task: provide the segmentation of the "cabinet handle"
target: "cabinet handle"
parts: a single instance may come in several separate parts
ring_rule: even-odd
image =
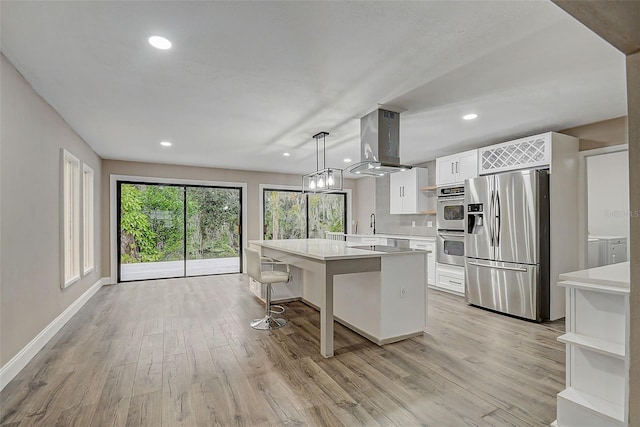
[[[450,285],[451,284],[462,285],[462,282],[455,281],[453,280],[449,280]]]
[[[459,162],[456,161],[456,173],[459,173]]]
[[[525,268],[522,268],[503,266],[487,265],[469,261],[468,264],[471,265],[488,268],[495,269],[513,271],[521,272],[525,272],[529,271]]]
[[[451,166],[451,174],[454,174],[454,164],[452,161]]]

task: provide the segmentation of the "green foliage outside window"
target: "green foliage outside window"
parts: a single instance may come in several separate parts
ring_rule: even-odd
[[[187,260],[217,258],[238,256],[240,245],[239,225],[240,217],[240,193],[238,189],[130,184],[122,183],[120,204],[121,212],[121,231],[120,238],[122,263],[154,262],[184,260],[184,240],[185,190],[186,194],[187,233],[186,244]]]
[[[332,194],[304,194],[298,191],[276,190],[264,190],[264,210],[263,214],[264,224],[263,237],[268,240],[275,239],[324,238],[325,231],[340,232],[345,232],[345,195],[340,193]]]

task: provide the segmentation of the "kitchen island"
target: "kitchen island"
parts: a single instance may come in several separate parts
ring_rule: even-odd
[[[251,241],[250,245],[259,248],[263,256],[277,259],[299,269],[302,284],[300,299],[320,309],[320,351],[323,357],[333,357],[333,323],[334,319],[379,345],[397,341],[421,334],[426,323],[426,305],[427,291],[426,260],[427,252],[408,249],[396,250],[385,247],[369,247],[362,249],[347,246],[346,242],[321,239],[292,239],[288,240],[267,240]]]

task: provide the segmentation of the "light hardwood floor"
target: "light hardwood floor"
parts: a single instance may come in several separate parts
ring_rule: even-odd
[[[445,426],[545,426],[555,419],[556,395],[564,385],[564,348],[556,340],[563,330],[563,322],[535,324],[467,306],[461,298],[430,290],[429,324],[425,335],[381,348],[336,323],[336,357],[324,360],[319,354],[319,313],[299,301],[285,304],[289,325],[275,332],[254,331],[248,321],[263,314],[263,306],[248,290],[246,275],[220,276],[130,283],[103,287],[0,394],[0,423],[4,426],[123,426],[332,425],[403,426],[422,425]]]

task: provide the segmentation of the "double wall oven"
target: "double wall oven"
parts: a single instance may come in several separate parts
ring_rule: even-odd
[[[464,267],[465,263],[465,236],[464,232],[465,228],[465,212],[464,185],[459,185],[455,186],[441,187],[437,189],[437,203],[438,207],[437,216],[437,227],[438,231],[436,260],[440,263],[460,266]]]

